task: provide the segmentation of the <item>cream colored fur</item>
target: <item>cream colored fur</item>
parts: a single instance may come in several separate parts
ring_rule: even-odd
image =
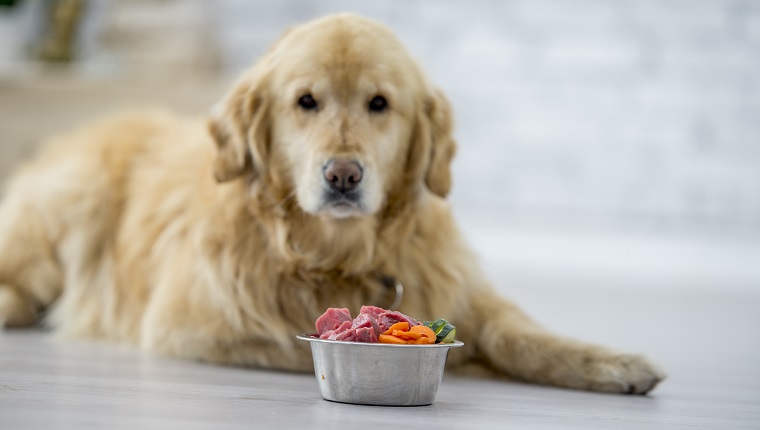
[[[375,22],[344,13],[315,21],[288,31],[235,86],[207,121],[181,119],[164,112],[142,112],[117,116],[53,139],[42,154],[14,175],[0,209],[0,324],[11,327],[33,324],[41,314],[58,335],[71,338],[96,338],[129,344],[160,354],[219,363],[303,371],[311,369],[310,352],[293,336],[313,329],[314,320],[328,307],[348,307],[355,313],[362,304],[388,306],[394,298],[380,280],[387,275],[403,283],[406,291],[400,311],[421,319],[445,317],[454,322],[466,348],[451,354],[450,366],[544,384],[617,393],[646,393],[664,377],[660,370],[643,358],[555,336],[536,325],[511,302],[495,294],[458,231],[445,198],[451,185],[449,165],[455,150],[449,104],[387,28]],[[361,204],[339,214],[321,200],[323,164],[336,156],[359,160],[364,168]],[[367,103],[378,93],[387,98],[390,107],[384,112],[369,112]],[[296,101],[308,92],[320,103],[317,111],[304,111]]]

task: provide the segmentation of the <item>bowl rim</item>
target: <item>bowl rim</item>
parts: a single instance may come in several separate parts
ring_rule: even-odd
[[[296,336],[297,339],[312,342],[326,343],[328,344],[352,346],[367,347],[376,347],[389,348],[389,347],[410,349],[415,348],[455,348],[464,346],[463,341],[456,340],[452,343],[420,344],[393,344],[379,343],[357,342],[335,340],[321,339],[315,336],[317,334],[304,333]]]

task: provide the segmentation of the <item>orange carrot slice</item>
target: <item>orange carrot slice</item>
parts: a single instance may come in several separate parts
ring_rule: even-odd
[[[419,339],[422,335],[422,334],[410,331],[404,331],[396,330],[391,334],[394,336],[407,340],[415,340]]]
[[[407,322],[398,322],[389,327],[383,334],[389,335],[393,333],[393,331],[398,330],[406,332],[409,331],[409,323]]]
[[[378,338],[379,343],[394,344],[407,344],[407,341],[405,340],[392,335],[381,334]]]
[[[398,344],[434,344],[436,340],[435,332],[429,327],[422,325],[415,326],[410,328],[408,322],[400,322],[394,324],[384,333],[379,336],[377,340],[381,343]]]
[[[426,337],[432,341],[428,343],[435,343],[436,335],[434,331],[430,328],[424,325],[413,326],[409,331],[412,333],[417,333],[421,335],[421,337]]]

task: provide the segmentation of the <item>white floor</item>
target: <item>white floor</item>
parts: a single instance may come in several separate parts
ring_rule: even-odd
[[[496,428],[644,429],[673,428],[760,429],[760,311],[760,296],[701,293],[686,296],[670,291],[593,290],[568,292],[541,288],[516,290],[516,295],[537,318],[563,333],[646,353],[666,368],[670,376],[649,396],[605,395],[495,381],[445,377],[433,406],[402,408],[356,406],[322,401],[313,376],[214,366],[150,356],[118,346],[93,343],[61,343],[39,330],[0,332],[0,429],[93,428],[159,428],[164,429],[225,428],[347,428],[386,426],[427,429]]]

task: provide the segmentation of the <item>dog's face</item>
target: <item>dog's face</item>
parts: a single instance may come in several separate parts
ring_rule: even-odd
[[[415,97],[408,96],[419,92],[420,80],[397,53],[399,48],[382,39],[372,38],[359,28],[352,28],[352,23],[341,23],[339,27],[320,27],[302,30],[284,40],[279,46],[278,71],[272,81],[272,150],[270,155],[277,165],[286,165],[299,204],[305,212],[340,218],[374,214],[379,210],[395,179],[402,177],[411,140]]]
[[[266,178],[270,187],[278,187],[295,196],[299,206],[306,213],[334,219],[376,215],[397,193],[418,193],[425,189],[445,197],[450,187],[449,164],[454,152],[448,104],[441,94],[430,87],[417,65],[388,29],[372,21],[351,15],[337,15],[296,28],[284,35],[248,75],[240,81],[210,123],[210,129],[219,149],[215,166],[216,179],[223,181],[248,173],[254,180]]]

